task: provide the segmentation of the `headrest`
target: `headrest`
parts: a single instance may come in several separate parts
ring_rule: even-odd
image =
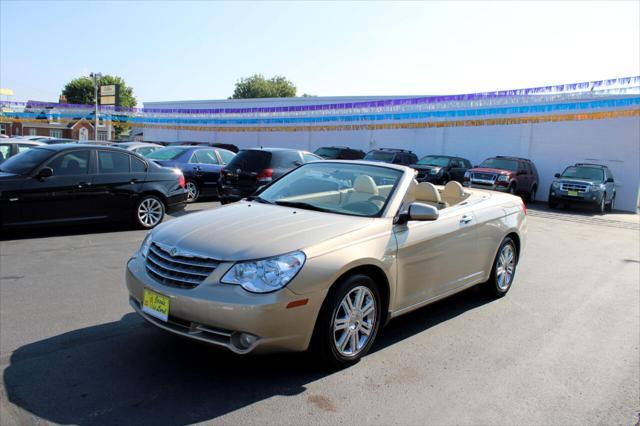
[[[370,176],[366,175],[358,175],[355,180],[353,187],[356,192],[369,193],[367,194],[378,195],[378,189],[374,180]]]
[[[432,184],[428,182],[421,182],[416,186],[414,191],[415,197],[417,201],[425,201],[430,202],[441,203],[441,199],[440,194],[436,187]]]
[[[455,181],[450,181],[444,186],[443,197],[446,198],[462,198],[466,197],[466,193],[464,191],[463,186],[459,182]]]

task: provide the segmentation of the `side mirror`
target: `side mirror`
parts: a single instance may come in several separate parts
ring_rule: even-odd
[[[607,178],[606,180],[606,183],[614,183],[614,179],[610,177],[611,178]]]
[[[438,219],[439,215],[439,210],[435,207],[427,204],[416,202],[409,205],[407,214],[408,220],[423,221],[432,221]]]
[[[43,167],[43,168],[39,170],[38,175],[37,173],[36,178],[41,179],[49,178],[49,177],[53,176],[53,169],[49,167]]]
[[[560,173],[555,173],[554,176],[556,178],[560,178],[561,174],[560,176]]]

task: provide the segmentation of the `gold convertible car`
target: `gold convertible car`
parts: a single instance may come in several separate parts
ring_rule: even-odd
[[[239,354],[269,351],[303,351],[311,348],[335,366],[355,363],[369,351],[381,327],[391,319],[480,283],[494,297],[503,297],[510,289],[526,238],[526,211],[521,199],[511,195],[465,188],[453,181],[442,187],[416,182],[414,170],[404,166],[360,161],[321,161],[302,165],[243,201],[215,209],[194,213],[163,223],[148,234],[138,252],[128,261],[126,279],[132,308],[151,324],[179,335],[225,347]]]

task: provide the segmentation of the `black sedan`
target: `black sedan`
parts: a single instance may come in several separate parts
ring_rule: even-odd
[[[77,144],[62,144],[37,147],[9,159],[0,165],[0,226],[5,227],[45,225],[58,223],[130,220],[140,228],[151,229],[161,222],[165,214],[184,208],[187,196],[184,177],[180,171],[159,166],[140,156],[118,148]]]
[[[417,172],[417,180],[420,182],[429,182],[443,185],[452,180],[464,183],[464,173],[472,167],[470,161],[464,158],[442,155],[429,155],[422,158],[416,163],[411,165]]]

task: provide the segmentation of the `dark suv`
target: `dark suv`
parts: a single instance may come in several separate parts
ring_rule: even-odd
[[[402,165],[409,166],[418,162],[418,158],[413,152],[409,150],[389,148],[383,148],[369,151],[363,159],[367,161],[372,161],[383,162]]]
[[[307,162],[322,160],[319,156],[306,151],[280,148],[257,148],[242,150],[221,170],[219,182],[219,199],[222,204],[237,201],[252,194],[260,187],[269,183],[295,168]]]
[[[537,191],[539,182],[537,169],[532,161],[524,158],[503,156],[497,156],[486,159],[478,166],[467,171],[464,176],[464,185],[475,188],[495,190],[519,195],[531,202],[535,200],[535,196]]]
[[[441,155],[429,155],[422,158],[415,164],[410,165],[418,172],[416,179],[420,182],[430,182],[436,184],[445,184],[453,179],[463,184],[466,171],[471,168],[471,164],[469,160],[463,158]]]
[[[583,163],[577,163],[577,164],[567,167],[562,174],[556,173],[550,188],[548,201],[549,207],[556,208],[559,203],[572,204],[585,203],[593,205],[597,212],[602,213],[613,210],[616,194],[615,184],[613,176],[608,167],[603,165]]]
[[[331,147],[321,147],[314,151],[314,155],[315,154],[326,159],[338,159],[353,160],[357,160],[361,159],[365,157],[364,151],[350,148],[342,146],[333,146]]]

